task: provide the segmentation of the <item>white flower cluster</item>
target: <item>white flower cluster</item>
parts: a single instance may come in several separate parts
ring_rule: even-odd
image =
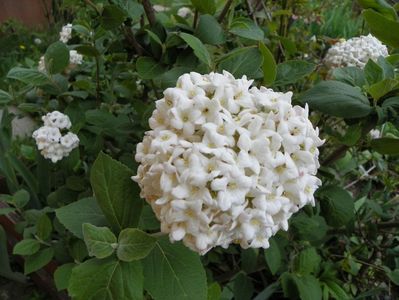
[[[68,68],[72,69],[73,68],[77,65],[79,65],[83,63],[83,56],[80,54],[75,50],[70,50],[69,53],[69,64]],[[38,70],[41,72],[46,72],[45,56],[41,56],[38,65]]]
[[[193,13],[191,9],[187,7],[182,7],[178,9],[177,14],[179,16],[183,18],[187,18],[193,15]]]
[[[59,40],[64,43],[67,43],[72,37],[72,24],[67,24],[63,26],[61,32],[59,34],[60,38]]]
[[[55,163],[63,158],[68,156],[71,151],[79,145],[79,139],[76,134],[69,132],[62,134],[60,130],[68,129],[72,126],[68,116],[57,111],[54,111],[42,117],[44,124],[45,125],[33,132],[32,136],[36,141],[37,146],[43,156]]]
[[[357,37],[350,39],[346,41],[344,40],[333,45],[328,51],[326,55],[324,60],[326,65],[331,68],[354,66],[355,67],[364,68],[369,59],[377,60],[380,55],[384,57],[388,56],[388,51],[387,47],[380,42],[380,41],[370,34],[369,35]]]
[[[321,183],[315,175],[319,166],[318,159],[318,147],[323,143],[308,118],[308,108],[291,105],[292,92],[282,93],[265,88],[250,87],[253,81],[246,78],[235,79],[229,72],[204,74],[192,73],[181,75],[175,88],[169,88],[164,91],[164,97],[156,102],[156,108],[149,122],[151,129],[137,147],[136,160],[140,163],[137,175],[132,178],[141,186],[141,196],[147,200],[161,223],[161,231],[169,234],[171,242],[181,240],[185,245],[202,254],[216,246],[228,247],[229,243],[239,243],[243,247],[269,247],[268,239],[280,229],[287,230],[289,217],[306,204],[314,204],[314,192]]]

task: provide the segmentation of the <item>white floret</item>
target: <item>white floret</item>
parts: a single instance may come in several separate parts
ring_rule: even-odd
[[[344,40],[337,43],[330,48],[327,53],[325,57],[324,61],[327,66],[331,68],[346,67],[355,67],[364,68],[369,59],[376,61],[380,56],[384,57],[388,56],[388,50],[386,46],[382,44],[379,40],[370,34],[369,35],[352,38],[346,41]]]
[[[289,217],[307,204],[314,205],[314,192],[322,182],[315,176],[319,165],[317,148],[323,144],[308,118],[308,107],[291,106],[292,92],[285,93],[275,92],[271,89],[251,87],[253,81],[246,78],[236,79],[228,72],[202,75],[192,72],[180,77],[175,88],[165,90],[164,97],[156,102],[156,107],[149,121],[151,130],[146,132],[143,142],[138,144],[135,158],[140,163],[137,174],[133,178],[141,186],[141,195],[150,204],[161,223],[161,232],[168,233],[171,242],[182,240],[185,245],[202,254],[217,246],[227,247],[232,243],[238,243],[245,248],[269,247],[269,238],[279,230],[287,230]]]
[[[76,134],[69,132],[63,135],[61,130],[69,129],[71,127],[71,123],[69,117],[57,111],[49,113],[42,117],[44,124],[45,125],[33,132],[32,137],[35,139],[38,149],[45,158],[50,159],[54,163],[69,155],[69,153],[79,145],[79,139]]]
[[[67,43],[72,37],[72,24],[67,24],[63,26],[61,32],[59,34],[60,38],[59,40],[64,43]]]

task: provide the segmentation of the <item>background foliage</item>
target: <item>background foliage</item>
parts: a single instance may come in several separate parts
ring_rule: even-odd
[[[152,1],[159,12],[154,11],[148,1],[106,0],[65,0],[57,4],[57,29],[67,22],[73,23],[73,38],[67,46],[84,55],[84,64],[70,70],[59,58],[62,50],[57,50],[58,30],[34,34],[13,23],[3,24],[0,31],[0,105],[3,109],[0,127],[0,174],[3,185],[0,216],[20,216],[14,230],[24,238],[13,247],[12,255],[7,255],[6,232],[0,227],[0,275],[11,280],[26,281],[32,273],[56,263],[54,278],[57,289],[68,293],[73,299],[257,299],[371,299],[396,298],[399,292],[398,183],[398,136],[399,82],[397,73],[399,38],[397,6],[382,0],[339,1],[293,0],[273,1]],[[203,72],[227,70],[237,77],[245,75],[278,91],[293,90],[296,104],[308,103],[313,111],[312,118],[327,141],[321,152],[321,168],[319,174],[324,184],[317,193],[316,207],[307,207],[292,217],[289,231],[281,232],[271,239],[271,247],[266,250],[243,249],[234,245],[226,250],[216,248],[202,258],[178,243],[170,244],[166,237],[158,237],[159,225],[148,205],[140,199],[137,185],[130,179],[137,167],[134,158],[135,146],[148,128],[147,121],[154,107],[154,101],[162,97],[162,90],[173,85],[181,74],[192,71]],[[53,110],[62,111],[69,116],[81,143],[68,157],[55,165],[41,157],[31,137],[12,137],[12,119],[28,115],[38,121],[43,114]],[[368,63],[364,70],[351,67],[327,71],[321,60],[329,47],[338,40],[370,32],[391,47],[391,56]],[[47,74],[37,71],[37,61],[45,52],[47,60],[56,61]],[[190,7],[193,13],[184,18],[176,14],[181,7]],[[369,133],[373,129],[380,129],[379,138],[373,139]],[[23,270],[15,263],[21,255],[25,259]],[[35,37],[42,39],[40,44],[34,42]]]

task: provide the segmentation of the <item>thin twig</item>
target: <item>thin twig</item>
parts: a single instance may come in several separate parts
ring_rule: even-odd
[[[144,8],[146,16],[147,16],[150,26],[152,27],[155,25],[156,21],[155,13],[152,5],[149,0],[142,0],[142,4]]]
[[[193,22],[193,29],[195,30],[197,25],[198,17],[199,15],[198,10],[195,10]]]
[[[95,61],[96,59],[96,99],[98,104],[102,103],[101,102],[100,95],[100,70],[99,59],[96,55]]]
[[[365,171],[366,172],[357,179],[348,184],[343,188],[346,189],[347,189],[358,183],[360,181],[369,176],[371,171],[373,171],[376,167],[374,164],[372,167]]]
[[[126,24],[123,28],[124,34],[129,43],[131,44],[137,54],[140,56],[143,54],[143,47],[138,43],[130,26],[126,26]]]
[[[228,0],[225,5],[221,13],[218,18],[218,22],[221,23],[229,10],[230,7],[233,1],[234,0]]]
[[[98,7],[90,0],[85,0],[85,3],[92,7],[97,13],[99,15],[101,14]]]

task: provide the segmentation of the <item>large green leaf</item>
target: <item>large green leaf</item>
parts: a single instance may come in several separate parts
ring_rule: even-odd
[[[30,255],[34,254],[39,251],[40,247],[40,242],[35,239],[28,238],[22,240],[15,245],[13,249],[13,254],[20,255]]]
[[[71,276],[69,280],[68,292],[71,297],[76,300],[95,300],[99,299],[106,300],[117,300],[121,299],[132,300],[143,300],[143,281],[142,268],[140,262],[132,262],[130,263],[122,262],[112,258],[103,259],[101,260],[93,258],[73,268]]]
[[[152,79],[160,75],[165,72],[165,67],[163,67],[160,63],[156,62],[153,58],[147,57],[139,57],[136,63],[136,68],[139,75],[142,79]]]
[[[354,201],[351,195],[345,190],[340,187],[336,186],[326,186],[319,190],[320,195],[324,198],[320,202],[322,210],[323,215],[329,225],[335,227],[340,227],[346,225],[354,216]]]
[[[371,33],[384,43],[391,46],[395,48],[399,48],[399,22],[391,20],[387,18],[383,15],[371,9],[366,9],[368,10],[363,11],[363,16],[370,29]]]
[[[211,57],[207,49],[201,41],[196,37],[190,34],[185,33],[181,33],[180,36],[193,50],[195,55],[197,56],[199,60],[209,66],[211,65]]]
[[[130,261],[142,259],[148,255],[154,247],[156,243],[156,238],[140,230],[132,228],[128,228],[121,231],[118,238],[117,256],[120,260],[130,262]]]
[[[358,0],[357,2],[365,9],[373,9],[387,18],[392,20],[396,20],[397,19],[397,15],[395,9],[384,0]]]
[[[376,151],[382,154],[386,154],[393,155],[399,154],[399,139],[393,138],[385,137],[383,138],[373,139],[371,142],[371,147]]]
[[[254,292],[254,286],[251,279],[246,275],[242,273],[239,273],[237,277],[234,279],[233,286],[233,291],[234,297],[235,299],[246,300],[251,300]]]
[[[10,94],[3,90],[0,90],[0,105],[4,105],[13,100],[12,96]]]
[[[83,234],[86,245],[90,256],[94,256],[97,258],[105,258],[111,255],[114,251],[117,246],[117,241],[116,237],[108,227],[97,227],[88,223],[84,223],[82,229],[83,227]]]
[[[89,223],[93,225],[100,226],[104,226],[108,224],[105,217],[94,198],[90,197],[81,199],[75,202],[55,210],[58,219],[66,228],[76,236],[83,239],[82,227],[83,223]]]
[[[290,60],[277,65],[277,71],[275,85],[283,85],[296,83],[298,80],[302,79],[306,76],[313,72],[316,66],[315,64],[300,60]]]
[[[342,68],[339,68],[333,69],[332,77],[336,80],[354,86],[362,87],[366,84],[366,80],[365,75],[362,69],[355,67],[346,67]]]
[[[48,264],[51,260],[53,257],[54,253],[54,249],[49,247],[42,250],[32,255],[25,258],[24,271],[25,275],[29,274],[38,270],[42,268]]]
[[[27,84],[30,84],[35,86],[39,86],[47,84],[51,83],[50,82],[50,81],[46,74],[34,69],[30,69],[18,67],[15,67],[8,72],[7,77],[8,78],[15,79]]]
[[[67,47],[63,42],[59,41],[57,41],[49,46],[46,51],[45,56],[44,54],[46,69],[52,74],[59,73],[63,71],[69,64],[69,51]]]
[[[125,11],[123,10],[119,7],[115,5],[108,5],[106,6],[105,6],[102,12],[102,14],[101,23],[104,28],[110,30],[114,29],[120,25],[122,24],[126,17]]]
[[[259,49],[262,55],[263,59],[262,67],[263,73],[263,83],[266,85],[271,85],[274,81],[276,77],[276,63],[272,53],[271,52],[262,42],[259,42]]]
[[[377,101],[382,97],[399,87],[399,81],[394,79],[385,79],[381,81],[372,85],[368,88],[368,93]]]
[[[74,263],[68,263],[58,267],[54,273],[54,280],[56,287],[58,291],[62,290],[67,289],[72,272],[72,270],[75,265]]]
[[[232,22],[229,32],[241,37],[253,40],[262,41],[263,41],[264,37],[264,33],[261,28],[257,25],[251,20],[246,18],[241,17],[236,19]]]
[[[267,265],[269,268],[272,274],[275,275],[280,268],[282,263],[282,257],[280,249],[275,237],[274,237],[269,240],[270,246],[268,249],[265,249],[265,257]]]
[[[314,276],[310,275],[299,276],[299,275],[291,273],[284,273],[282,277],[281,276],[281,281],[284,293],[284,296],[292,298],[297,298],[299,293],[299,298],[302,300],[322,300],[322,292],[321,288],[320,283]]]
[[[356,88],[341,82],[335,81],[323,81],[301,95],[300,98],[303,103],[308,103],[311,108],[333,116],[347,118],[358,118],[367,116],[372,110],[368,98],[357,89]]]
[[[178,300],[182,299],[199,300],[203,300],[207,298],[207,288],[205,271],[198,255],[187,248],[180,243],[171,244],[166,236],[157,241],[156,245],[152,251],[143,261],[145,284],[145,288],[155,300]]]
[[[200,13],[204,14],[208,14],[212,15],[215,13],[216,9],[216,5],[215,0],[191,0],[191,2],[195,9],[197,9]]]
[[[226,55],[220,62],[218,67],[219,71],[225,70],[233,74],[237,78],[247,75],[250,78],[254,78],[258,70],[262,67],[262,63],[263,59],[261,53],[257,48],[251,47],[247,47],[235,50],[234,50]]]
[[[301,240],[309,241],[313,244],[317,244],[322,241],[325,236],[327,232],[327,225],[323,217],[317,216],[308,217],[303,214],[296,216],[292,219],[291,224],[291,229],[294,234],[294,236]]]
[[[133,173],[130,169],[121,163],[113,159],[109,156],[101,152],[92,166],[90,178],[91,183],[94,193],[99,205],[110,224],[116,232],[120,232],[124,228],[137,226],[139,221],[143,202],[139,196],[139,188],[137,184],[133,182],[131,178]]]
[[[123,9],[128,16],[129,17],[134,21],[138,21],[139,20],[141,15],[144,13],[144,9],[142,5],[141,5],[137,2],[129,0],[114,0],[111,2],[113,2]]]
[[[214,17],[210,15],[205,14],[200,16],[197,28],[196,29],[196,35],[202,42],[206,44],[217,45],[221,44],[225,42],[225,37],[223,29]]]
[[[294,261],[295,271],[300,274],[304,275],[312,273],[314,273],[319,269],[321,261],[321,258],[314,247],[309,247],[304,249],[296,256]]]

